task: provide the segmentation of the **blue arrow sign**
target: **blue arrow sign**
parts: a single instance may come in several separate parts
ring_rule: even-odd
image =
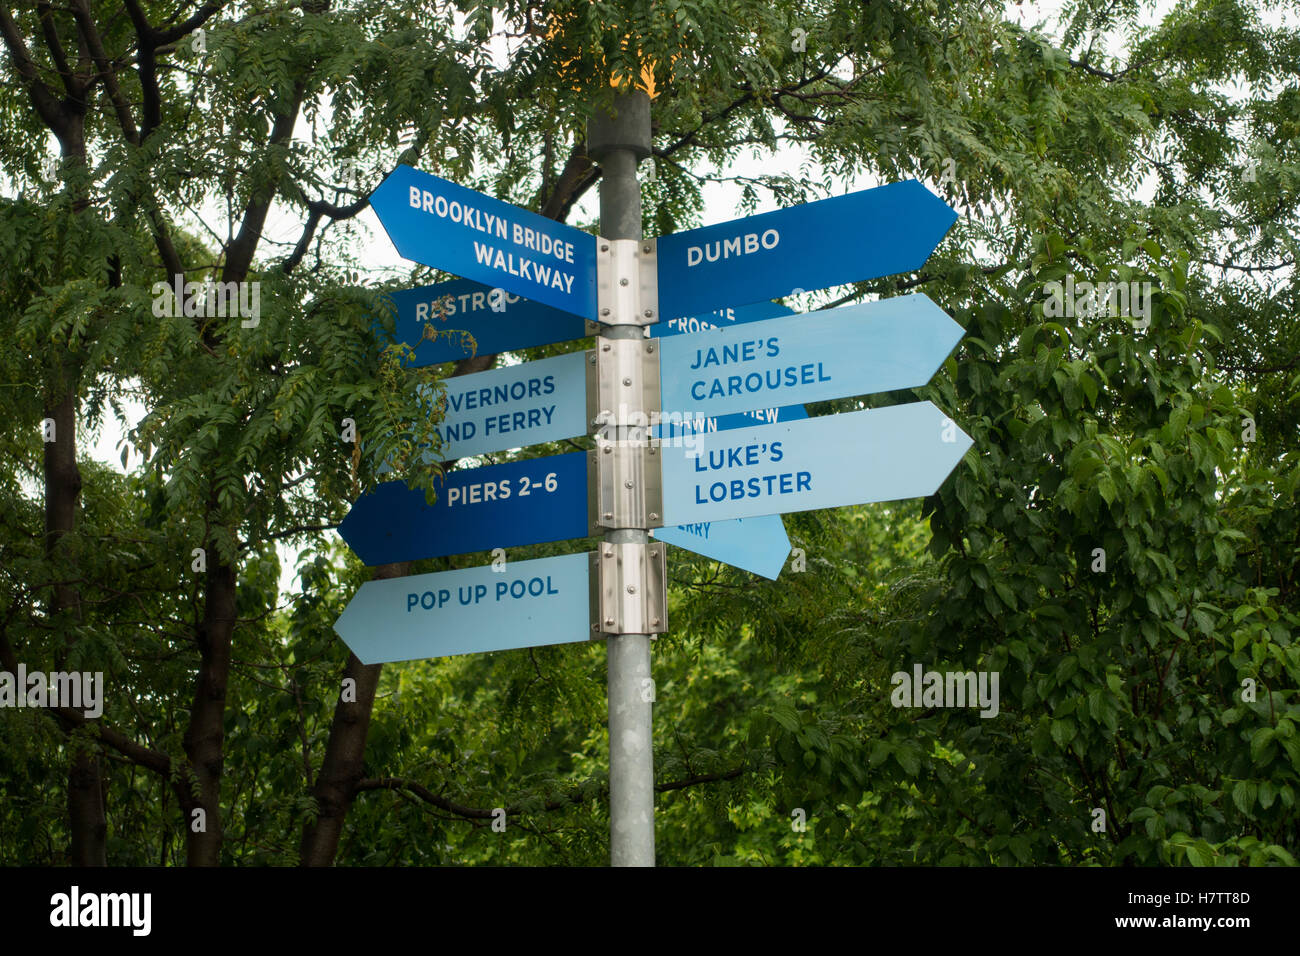
[[[490,566],[371,581],[361,587],[334,625],[336,632],[365,665],[583,641],[590,639],[589,555],[573,554],[505,564],[499,573]]]
[[[658,238],[660,321],[698,314],[725,302],[735,305],[785,296],[797,288],[809,291],[919,269],[955,221],[957,213],[919,182],[910,180]]]
[[[787,306],[768,301],[755,303],[719,309],[701,315],[677,317],[650,325],[651,337],[663,337],[731,327],[736,324],[743,324],[781,316],[797,314]]]
[[[596,239],[590,234],[435,176],[400,164],[371,195],[371,204],[400,256],[587,318],[596,318]]]
[[[578,352],[444,380],[446,400],[445,417],[438,427],[442,440],[441,455],[447,460],[483,454],[584,435],[587,423],[585,354]]]
[[[367,566],[584,537],[588,534],[586,453],[578,452],[450,472],[435,482],[437,501],[427,505],[423,492],[411,489],[403,482],[386,482],[357,499],[337,531]]]
[[[662,405],[666,413],[678,413],[684,418],[735,413],[754,408],[829,400],[925,385],[962,336],[964,330],[925,295],[916,294],[689,335],[664,338],[661,348]]]
[[[697,436],[693,449],[667,448],[662,451],[664,524],[681,525],[932,495],[972,444],[971,439],[929,401]]]
[[[584,320],[580,317],[471,280],[461,279],[390,293],[396,307],[396,340],[414,347],[415,354],[408,367],[420,367],[458,360],[475,355],[487,355],[584,338],[587,334]],[[426,326],[453,333],[432,339],[425,338]],[[472,342],[465,337],[459,332],[467,332]]]
[[[705,522],[654,529],[651,534],[658,539],[701,555],[732,565],[773,580],[778,578],[790,551],[790,543],[782,518],[778,513],[748,519]],[[807,418],[807,413],[801,404],[783,408],[761,409],[713,418],[696,418],[680,423],[661,426],[662,447],[693,447],[693,436],[718,431]]]
[[[655,529],[651,534],[657,539],[772,580],[779,577],[791,547],[781,516],[776,514],[751,518],[681,525]]]

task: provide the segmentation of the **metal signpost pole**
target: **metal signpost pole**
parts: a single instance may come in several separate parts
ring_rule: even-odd
[[[611,864],[615,866],[654,866],[655,854],[652,725],[651,637],[647,634],[610,634],[607,639]],[[642,91],[616,96],[614,117],[599,112],[588,122],[587,154],[603,166],[600,188],[600,234],[604,240],[642,240],[641,196],[637,173],[638,162],[650,154],[651,141],[649,97]],[[617,307],[609,315],[601,314],[601,337],[612,341],[644,338],[644,327]],[[651,540],[646,529],[617,528],[606,531],[602,550],[608,552],[624,545],[647,546]],[[646,429],[632,429],[622,415],[606,426],[617,455],[632,451],[624,442],[637,430],[640,440],[645,441]],[[643,606],[647,596],[644,588],[634,599]]]

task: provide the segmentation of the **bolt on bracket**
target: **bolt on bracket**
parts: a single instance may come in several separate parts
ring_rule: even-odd
[[[657,252],[657,244],[655,239],[634,240],[630,239],[608,240],[600,237],[597,242],[597,314],[602,323],[647,326],[659,322]]]
[[[656,339],[610,339],[599,337],[596,348],[587,352],[586,372],[588,425],[588,433],[613,439],[621,436],[630,441],[645,441],[652,437],[650,429],[658,415],[661,404],[660,351]]]
[[[658,441],[614,441],[598,436],[596,440],[596,449],[588,454],[589,535],[616,529],[649,529],[663,526],[663,486],[660,448]]]
[[[592,617],[592,638],[613,634],[658,634],[667,632],[666,547],[661,541],[646,543],[602,543],[597,551],[590,554],[590,597]]]

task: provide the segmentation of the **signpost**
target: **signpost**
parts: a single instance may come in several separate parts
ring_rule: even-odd
[[[438,428],[442,443],[441,452],[445,461],[585,435],[588,421],[586,363],[584,354],[579,352],[444,380],[446,409]]]
[[[364,665],[564,643],[589,641],[589,560],[583,553],[510,563],[499,571],[490,566],[371,581],[363,585],[335,624],[336,630]]]
[[[390,293],[396,307],[396,340],[414,347],[415,354],[408,367],[420,367],[458,360],[475,355],[488,355],[582,338],[589,334],[586,321],[576,315],[523,298],[500,287],[490,287],[465,278],[448,282]],[[432,339],[424,337],[427,324],[450,333]]]
[[[358,499],[338,529],[345,542],[369,566],[584,537],[588,536],[587,476],[586,453],[580,452],[450,472],[435,482],[436,502],[428,504],[422,491],[412,490],[402,481],[385,482]]]
[[[596,318],[595,261],[596,238],[575,228],[404,165],[399,165],[372,194],[371,203],[400,256],[435,267],[585,318]]]
[[[600,318],[598,348],[447,380],[441,454],[461,458],[599,432],[596,450],[455,470],[435,482],[435,503],[400,482],[383,483],[357,501],[338,531],[367,565],[604,535],[597,552],[369,582],[358,591],[335,628],[366,664],[603,638],[607,641],[612,864],[654,865],[650,640],[667,629],[666,541],[773,578],[790,552],[781,514],[933,494],[973,442],[928,400],[809,419],[803,404],[914,387],[925,384],[960,338],[962,329],[922,294],[798,315],[770,300],[778,296],[919,269],[957,215],[918,182],[903,182],[651,240],[642,240],[637,162],[650,153],[649,100],[637,93],[620,96],[615,116],[596,115],[588,125],[587,153],[602,166],[600,238],[400,165],[371,196],[376,211],[401,255],[463,277],[455,281],[396,294],[399,339],[416,346],[415,366],[470,355],[461,339],[423,341],[427,326],[468,332],[479,355],[583,338]]]
[[[665,338],[661,345],[661,390],[664,409],[687,415],[720,415],[773,406],[801,404],[925,385],[961,337],[963,329],[922,294],[913,295],[759,322],[715,331]]]
[[[653,530],[651,534],[657,539],[773,580],[778,578],[791,548],[782,517],[775,514],[745,520],[730,520],[667,526]],[[659,431],[662,453],[670,455],[673,447],[693,447],[693,436],[781,421],[791,421],[808,418],[802,405],[763,409],[711,418],[693,418],[683,422],[663,425]]]
[[[956,219],[955,211],[917,181],[906,181],[666,236],[658,240],[660,321],[715,308],[718,302],[745,304],[790,294],[796,288],[812,290],[920,269]]]
[[[972,444],[971,439],[929,401],[703,435],[693,450],[671,449],[663,452],[663,491],[666,523],[682,524],[801,511],[932,495]]]
[[[651,533],[656,539],[773,580],[778,578],[792,549],[781,515],[773,514],[744,520],[728,520],[676,525],[656,529]]]

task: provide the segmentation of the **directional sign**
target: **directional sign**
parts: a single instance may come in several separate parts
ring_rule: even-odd
[[[705,522],[654,529],[651,534],[657,539],[772,580],[778,578],[792,547],[780,515],[772,514],[755,518]]]
[[[448,282],[390,293],[397,309],[396,340],[415,347],[415,354],[408,367],[420,367],[458,360],[475,355],[488,355],[583,338],[588,334],[582,317],[470,280],[461,279]],[[453,333],[432,339],[425,338],[426,325]],[[472,342],[462,336],[459,332],[467,332]]]
[[[963,334],[963,329],[924,294],[911,295],[664,339],[661,348],[661,381],[663,410],[686,416],[728,414],[766,406],[814,402],[925,385]]]
[[[801,405],[784,407],[753,409],[749,411],[719,416],[707,416],[700,414],[666,416],[654,429],[654,436],[666,442],[689,443],[694,435],[764,424],[800,420],[808,417],[805,408]]]
[[[773,580],[777,579],[790,552],[790,543],[782,518],[778,513],[748,519],[704,522],[655,529],[650,533],[657,539]],[[660,435],[664,452],[675,447],[694,448],[692,436],[762,424],[800,420],[808,417],[802,405],[781,408],[762,409],[714,418],[693,418],[684,422],[661,426]]]
[[[596,317],[596,240],[592,235],[432,175],[400,164],[371,195],[371,203],[400,256],[587,318]]]
[[[447,411],[438,429],[443,441],[441,451],[445,460],[483,454],[584,435],[587,427],[585,354],[578,352],[444,380]]]
[[[359,498],[338,528],[340,535],[366,565],[375,565],[576,538],[588,537],[586,452],[560,455],[450,472],[435,483],[437,502],[427,505],[423,492],[411,489],[403,482],[386,482]]]
[[[919,269],[954,222],[957,213],[914,179],[658,238],[660,321],[701,313],[724,302],[738,305],[788,295],[795,289],[812,290]]]
[[[681,525],[932,495],[973,442],[931,402],[922,402],[697,436],[693,449],[669,448],[662,451],[664,524]]]
[[[651,337],[662,337],[731,327],[736,324],[743,324],[786,315],[796,314],[792,308],[769,301],[719,309],[700,315],[678,317],[656,323],[650,326]]]
[[[334,625],[338,635],[365,665],[583,641],[590,639],[589,555],[573,554],[505,564],[500,571],[484,567],[370,581],[362,586]]]

